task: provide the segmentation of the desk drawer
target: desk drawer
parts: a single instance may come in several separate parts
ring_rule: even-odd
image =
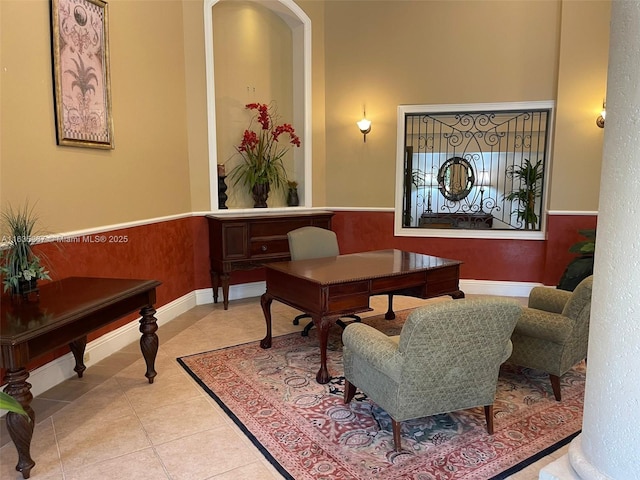
[[[425,284],[425,272],[416,272],[389,278],[376,279],[372,281],[372,293],[381,293],[404,289]]]
[[[305,226],[316,225],[325,228],[330,228],[330,220],[315,219],[308,217],[303,217],[297,218],[293,217],[277,221],[272,220],[268,221],[259,221],[255,222],[250,225],[250,238],[277,236],[286,236],[288,232]]]
[[[427,274],[427,293],[428,297],[432,297],[450,293],[459,290],[459,267],[458,265],[437,270],[429,271]]]
[[[353,310],[357,310],[361,311],[369,306],[369,281],[361,281],[346,284],[329,286],[326,290],[328,311],[335,312]]]
[[[250,242],[250,256],[254,259],[263,256],[271,257],[275,255],[280,255],[284,258],[289,258],[289,250],[287,237],[283,238],[253,238]]]

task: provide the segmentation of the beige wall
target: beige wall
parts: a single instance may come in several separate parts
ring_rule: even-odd
[[[370,2],[348,1],[326,3],[326,78],[327,202],[329,206],[393,206],[396,153],[396,106],[404,104],[478,103],[549,100],[557,100],[559,84],[562,90],[557,107],[560,148],[555,150],[551,208],[566,210],[596,210],[597,206],[602,133],[594,124],[594,114],[606,75],[606,54],[608,34],[608,2],[574,1],[436,1],[405,2],[383,1]],[[361,116],[364,104],[373,129],[364,144],[355,124]],[[570,158],[577,158],[590,167],[580,169],[581,181],[575,182],[575,166],[564,162]],[[566,187],[570,177],[581,193],[575,196]],[[582,148],[571,151],[578,144]]]
[[[146,2],[117,0],[109,1],[111,65],[115,150],[102,150],[56,146],[50,44],[49,2],[45,0],[16,1],[1,0],[2,96],[0,102],[2,114],[1,137],[1,201],[19,205],[26,198],[38,203],[38,212],[49,230],[59,232],[191,211],[187,144],[182,9],[181,1]]]
[[[189,168],[191,207],[193,211],[210,211],[210,194],[209,176],[207,111],[203,11],[203,2],[195,0],[183,1],[184,52],[185,56],[184,62],[185,72]]]
[[[596,126],[595,121],[602,108],[602,102],[606,94],[606,85],[608,60],[610,1],[564,1],[562,7],[562,28],[558,84],[557,111],[550,195],[550,210],[576,210],[597,211],[598,207],[601,162],[604,131]]]
[[[492,1],[435,1],[411,2],[380,1],[374,2],[345,1],[327,3],[326,27],[328,32],[326,46],[327,106],[327,197],[330,206],[369,206],[390,207],[394,205],[397,106],[402,104],[479,103],[555,99],[561,3],[553,1],[496,2]],[[355,124],[362,114],[363,103],[373,128],[365,144]]]
[[[392,207],[394,202],[396,130],[396,109],[398,104],[486,102],[557,99],[557,128],[550,207],[557,210],[596,210],[602,133],[593,123],[605,91],[608,2],[588,1],[402,1],[351,1],[327,2],[300,0],[299,4],[312,20],[313,48],[313,206]],[[59,232],[209,209],[208,159],[203,36],[203,3],[199,0],[147,2],[128,0],[110,0],[111,65],[115,150],[107,151],[57,146],[55,142],[48,0],[0,0],[0,201],[18,204],[28,197],[39,204],[38,210],[48,229]],[[364,104],[374,125],[365,145],[355,123],[361,117]]]

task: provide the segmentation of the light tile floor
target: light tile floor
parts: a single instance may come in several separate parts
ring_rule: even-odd
[[[231,301],[229,310],[224,311],[221,304],[199,305],[158,329],[160,347],[156,363],[157,376],[153,385],[144,378],[145,367],[137,341],[87,369],[82,379],[70,379],[35,398],[32,404],[37,416],[31,452],[36,463],[30,478],[37,480],[112,480],[116,479],[157,480],[165,479],[182,480],[265,480],[282,478],[215,402],[200,388],[176,362],[178,357],[261,339],[266,331],[258,298]],[[15,469],[17,454],[2,420],[0,430],[0,478],[5,480],[23,478]],[[304,325],[293,326],[291,321],[297,311],[274,301],[272,308],[274,336],[302,330]],[[515,480],[537,480],[540,468],[566,452],[566,447],[509,478]],[[394,309],[399,310],[425,304],[423,300],[395,296]],[[375,309],[364,316],[386,312],[386,297],[373,297],[371,305]]]

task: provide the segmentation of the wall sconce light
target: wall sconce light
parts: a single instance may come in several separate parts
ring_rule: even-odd
[[[357,122],[358,127],[363,135],[365,144],[366,142],[366,136],[371,130],[371,121],[366,119],[366,112],[363,108],[363,119]]]
[[[605,124],[606,110],[606,103],[603,99],[603,103],[602,110],[599,116],[597,117],[596,121],[596,125],[601,128],[604,128]]]

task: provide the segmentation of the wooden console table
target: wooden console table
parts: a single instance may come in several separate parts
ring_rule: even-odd
[[[88,334],[128,314],[140,311],[141,350],[146,363],[148,383],[153,383],[156,372],[154,368],[158,348],[157,325],[153,305],[156,300],[156,288],[161,282],[149,280],[72,277],[42,285],[39,291],[38,301],[13,300],[7,296],[2,297],[0,340],[1,352],[0,365],[7,370],[4,380],[7,384],[4,391],[18,400],[31,418],[30,423],[24,416],[10,412],[6,415],[7,428],[18,452],[19,459],[16,468],[26,480],[35,464],[30,455],[30,446],[35,424],[35,414],[30,405],[33,397],[30,391],[31,385],[26,381],[30,375],[26,368],[29,362],[65,345],[69,345],[76,363],[74,370],[80,378],[86,368],[83,359]]]
[[[459,288],[459,266],[463,262],[398,250],[382,250],[331,257],[283,262],[266,265],[266,292],[260,299],[266,323],[266,335],[261,342],[261,348],[270,348],[272,343],[271,304],[274,299],[311,315],[319,336],[321,364],[315,380],[322,384],[329,382],[330,378],[326,363],[329,326],[342,316],[371,310],[369,300],[372,295],[395,294],[426,298],[449,295],[455,298],[463,298],[464,294]],[[391,312],[387,312],[386,318],[392,318]]]
[[[419,226],[423,228],[451,228],[455,229],[459,228],[470,229],[490,229],[493,225],[493,217],[491,214],[482,212],[466,213],[446,213],[424,212],[419,219]]]
[[[306,226],[315,226],[331,230],[331,219],[334,212],[324,211],[308,211],[307,212],[289,213],[285,212],[265,213],[217,214],[208,215],[211,273],[214,303],[218,302],[218,288],[222,286],[224,310],[228,310],[229,277],[232,271],[256,269],[263,267],[265,263],[288,260],[290,256],[287,237],[289,231]]]

